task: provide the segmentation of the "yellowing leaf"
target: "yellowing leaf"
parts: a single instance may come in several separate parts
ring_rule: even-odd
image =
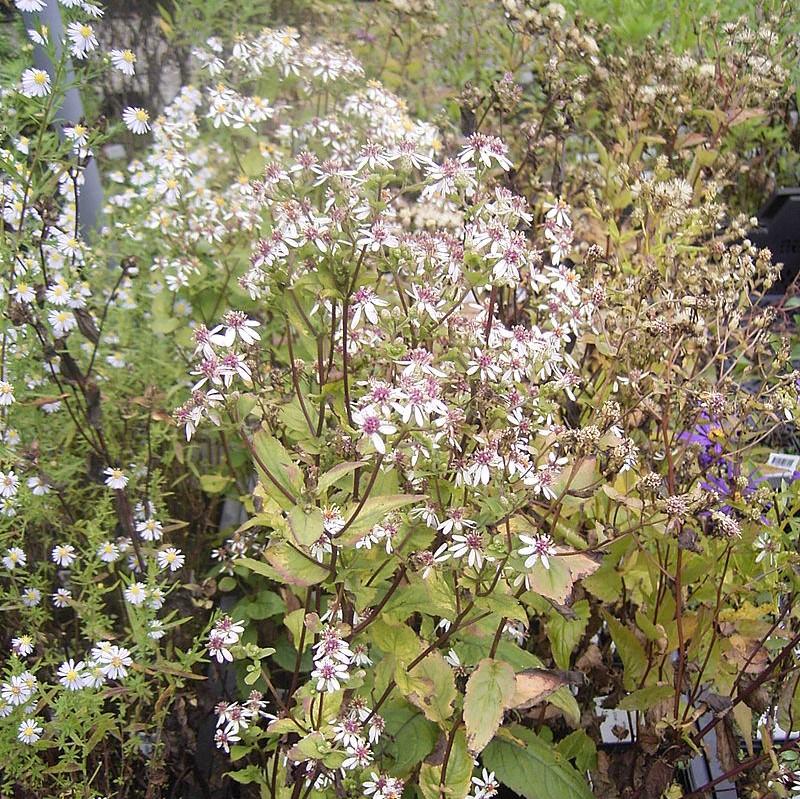
[[[410,702],[420,708],[429,720],[440,723],[451,717],[453,712],[453,703],[457,694],[452,670],[443,657],[437,650],[430,654],[415,667],[412,673],[415,678],[419,678],[432,685],[432,690],[421,694],[416,691],[409,692],[406,697]]]
[[[513,669],[509,664],[502,661],[486,658],[479,663],[467,682],[464,704],[464,718],[467,734],[467,744],[471,753],[481,752],[494,736],[500,724],[505,708],[513,706],[517,685]]]
[[[265,556],[269,563],[287,584],[307,587],[322,582],[328,574],[327,570],[294,548],[286,541],[270,545],[265,551]]]

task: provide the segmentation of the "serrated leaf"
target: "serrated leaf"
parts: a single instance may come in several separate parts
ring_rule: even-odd
[[[485,597],[482,597],[476,600],[476,607],[481,608],[486,608],[507,619],[517,620],[527,625],[529,622],[528,614],[516,598],[508,594],[499,594],[495,592]]]
[[[393,750],[395,761],[392,773],[401,776],[415,768],[429,755],[437,741],[439,730],[435,724],[427,719],[421,711],[403,702],[402,704],[387,705],[381,711],[386,726],[385,731],[390,740],[402,740],[404,744]]]
[[[286,583],[305,587],[322,582],[329,575],[327,570],[294,548],[287,542],[272,543],[266,550],[264,554],[270,564]]]
[[[451,668],[439,651],[434,650],[419,663],[413,670],[414,677],[430,683],[431,687],[430,692],[421,694],[412,690],[405,697],[420,709],[429,720],[439,723],[444,722],[453,715],[453,704],[457,695],[453,673]]]
[[[529,731],[514,726],[514,736],[505,731],[488,745],[481,756],[486,768],[493,771],[500,782],[525,799],[593,799],[586,782],[572,765],[548,743]]]
[[[304,508],[297,506],[288,513],[288,526],[295,541],[302,546],[309,547],[319,539],[323,532],[323,517],[320,509],[312,506]]]
[[[273,479],[277,481],[288,493],[297,495],[302,492],[304,486],[302,472],[293,462],[292,458],[278,439],[263,430],[258,430],[253,437],[253,447],[257,456],[256,467],[265,489],[282,507],[286,508],[288,500],[286,496],[274,486]],[[270,479],[261,467],[262,464],[269,471]]]
[[[242,566],[256,573],[271,579],[279,579],[280,575],[270,564],[247,557],[235,558],[234,566]]]
[[[581,600],[573,605],[571,609],[575,615],[576,619],[568,619],[557,612],[552,613],[546,626],[546,632],[551,645],[551,651],[556,664],[560,669],[569,669],[571,656],[575,648],[582,638],[588,624],[589,616],[589,603],[585,600]]]
[[[470,751],[474,754],[482,751],[496,733],[506,708],[512,706],[517,686],[513,668],[507,662],[486,658],[479,663],[477,668],[470,676],[467,682],[464,703],[464,718],[467,734],[467,744]]]
[[[673,698],[675,694],[675,690],[672,686],[666,685],[658,685],[645,687],[634,691],[623,698],[619,703],[617,707],[621,710],[639,710],[643,711],[655,706],[667,699]]]
[[[419,789],[424,799],[465,799],[470,789],[473,766],[473,760],[467,749],[466,738],[463,730],[459,730],[454,736],[443,785],[441,780],[442,772],[442,761],[445,744],[442,738],[432,754],[420,768],[419,783]]]
[[[355,520],[342,537],[344,544],[353,543],[376,524],[384,520],[387,515],[393,511],[413,503],[424,501],[425,495],[419,495],[401,494],[399,495],[371,496],[364,504]],[[349,519],[348,514],[353,514],[357,508],[354,504],[345,515]]]
[[[368,461],[356,461],[354,462],[347,462],[338,464],[321,476],[318,481],[317,488],[317,492],[319,496],[323,496],[328,489],[345,476],[351,473],[360,467],[368,465]]]
[[[556,747],[559,753],[568,759],[574,760],[576,767],[582,771],[588,771],[597,767],[597,752],[595,743],[584,730],[576,730],[558,743]]]
[[[609,628],[613,641],[622,660],[624,669],[623,676],[623,686],[630,691],[634,690],[644,675],[647,665],[647,655],[642,645],[634,633],[620,622],[612,617],[609,613],[603,612],[604,618]]]

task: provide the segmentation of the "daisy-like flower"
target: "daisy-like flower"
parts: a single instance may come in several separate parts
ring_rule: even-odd
[[[343,528],[345,524],[345,520],[338,506],[333,505],[322,507],[323,526],[326,533],[331,536],[337,535]]]
[[[5,568],[11,571],[18,567],[24,567],[27,562],[27,557],[25,551],[18,547],[12,547],[7,550],[5,555],[2,559],[2,563]]]
[[[377,297],[373,289],[366,287],[362,287],[353,294],[351,307],[353,308],[352,327],[357,327],[361,319],[362,313],[373,326],[378,323],[378,308],[388,306],[388,302]]]
[[[364,768],[372,762],[373,756],[370,748],[365,741],[360,741],[353,746],[346,747],[348,757],[342,762],[342,768],[346,770],[350,770],[358,768]]]
[[[353,663],[357,666],[370,666],[373,662],[369,655],[368,647],[364,644],[357,644],[352,647],[353,657]]]
[[[348,668],[346,664],[330,658],[326,657],[316,663],[315,668],[311,674],[311,679],[316,681],[316,690],[319,692],[325,692],[332,693],[340,690],[342,682],[346,682],[349,678]]]
[[[161,539],[163,535],[163,529],[160,522],[153,518],[149,518],[136,524],[136,529],[143,540],[150,541],[156,541]]]
[[[157,586],[149,589],[148,593],[149,597],[148,606],[153,609],[157,610],[163,607],[165,596],[163,589]]]
[[[124,590],[124,596],[126,601],[135,606],[143,605],[147,598],[147,588],[145,584],[137,581],[133,583]]]
[[[41,601],[41,592],[38,588],[32,587],[27,587],[22,591],[21,598],[22,603],[27,607],[35,607],[39,605]]]
[[[160,640],[166,633],[163,622],[157,619],[152,619],[148,625],[148,637],[153,640]]]
[[[370,228],[365,228],[358,231],[360,237],[357,241],[357,246],[371,252],[378,252],[382,247],[395,248],[399,245],[399,241],[395,235],[390,231],[383,222],[379,220],[374,223]]]
[[[105,541],[98,547],[97,556],[100,560],[106,563],[112,563],[119,559],[120,555],[119,549],[115,543],[109,541]]]
[[[223,636],[218,632],[213,630],[210,634],[207,646],[207,650],[210,656],[217,660],[217,662],[222,663],[225,661],[232,662],[233,656]]]
[[[238,642],[244,632],[244,623],[240,621],[235,621],[228,616],[224,616],[215,623],[214,631],[221,636],[225,643],[233,645]]]
[[[109,467],[104,470],[104,474],[106,475],[105,484],[107,487],[117,490],[122,490],[127,486],[128,478],[122,470],[114,467]]]
[[[544,534],[533,536],[520,534],[519,539],[527,545],[518,550],[518,554],[526,558],[524,566],[527,569],[533,568],[540,559],[545,570],[550,568],[549,558],[554,556],[557,551],[555,547],[553,539],[548,535]]]
[[[228,347],[232,346],[237,337],[245,344],[250,345],[260,340],[260,334],[254,329],[260,326],[260,322],[249,318],[244,313],[237,311],[229,311],[223,318],[223,323],[209,332],[210,342],[217,346]]]
[[[52,561],[63,568],[68,568],[76,561],[76,551],[73,545],[67,544],[59,544],[52,549],[51,556]]]
[[[764,532],[759,535],[755,540],[753,545],[757,552],[755,562],[758,563],[766,559],[770,567],[774,567],[776,562],[776,555],[780,550],[780,545],[774,541],[768,533]]]
[[[69,590],[64,588],[59,588],[50,596],[54,607],[61,609],[69,607],[71,599],[71,594]]]
[[[481,777],[472,777],[472,783],[474,791],[472,795],[473,799],[491,799],[498,794],[499,784],[495,776],[494,772],[489,772],[483,767]]]
[[[107,681],[102,669],[102,664],[93,660],[86,661],[86,670],[84,679],[86,687],[99,688],[103,686]]]
[[[51,90],[51,82],[49,74],[42,69],[31,68],[24,71],[21,78],[21,93],[30,98],[47,96]]]
[[[397,429],[394,425],[377,415],[371,407],[369,406],[353,412],[353,421],[360,428],[362,435],[368,437],[376,451],[381,454],[385,454],[386,449],[383,437],[396,433]]]
[[[43,10],[46,6],[46,0],[15,0],[15,5],[18,10],[29,13],[35,13]]]
[[[29,745],[36,743],[40,738],[44,728],[38,722],[38,718],[29,718],[24,720],[19,724],[17,737],[20,742]]]
[[[363,729],[360,718],[357,714],[350,714],[333,725],[334,739],[335,742],[341,742],[343,746],[350,747],[355,745],[364,740]]]
[[[27,702],[32,694],[31,689],[21,675],[11,676],[9,682],[3,683],[0,689],[0,696],[4,702],[11,706],[19,706]]]
[[[459,559],[466,555],[469,566],[478,569],[482,568],[484,561],[484,545],[482,537],[477,531],[469,531],[462,534],[454,534],[449,548],[451,556],[454,558]]]
[[[109,52],[109,56],[113,67],[128,76],[133,76],[135,72],[136,55],[129,49],[114,49]]]
[[[77,326],[77,321],[71,310],[63,308],[57,309],[54,308],[48,312],[48,321],[51,326],[56,337],[61,338],[63,337]]]
[[[176,571],[184,565],[185,557],[180,550],[174,547],[167,547],[166,549],[160,550],[157,554],[157,561],[160,569],[168,569],[172,572]]]
[[[33,286],[24,282],[19,282],[11,291],[11,293],[17,302],[28,304],[34,301],[36,295]]]
[[[27,486],[35,496],[42,496],[48,494],[51,488],[44,478],[38,475],[28,478],[27,482]]]
[[[447,509],[447,518],[438,525],[438,529],[443,535],[447,536],[454,532],[461,532],[465,527],[472,530],[477,523],[467,518],[465,514],[466,509],[461,507],[456,507]]]
[[[0,381],[0,406],[7,406],[13,404],[15,401],[13,385],[9,382],[5,381]]]
[[[31,654],[34,649],[34,641],[31,635],[23,635],[12,638],[11,643],[12,652],[20,657],[25,657]]]
[[[19,478],[13,470],[6,473],[0,472],[0,495],[4,498],[10,498],[16,496],[19,486]]]
[[[83,661],[76,663],[73,659],[69,659],[60,665],[57,672],[60,684],[69,690],[74,691],[83,689],[86,684],[84,672],[85,665]]]
[[[222,749],[225,753],[229,753],[231,744],[234,744],[241,740],[240,736],[236,732],[230,725],[225,728],[218,727],[215,732],[214,740],[216,747]]]
[[[98,41],[95,35],[93,27],[89,24],[75,21],[67,26],[67,34],[72,43],[70,50],[73,56],[80,60],[86,58],[91,51],[97,48]]]
[[[132,666],[132,659],[128,650],[124,648],[115,645],[111,645],[100,654],[99,660],[103,674],[108,679],[122,679],[128,674],[127,667]]]
[[[444,543],[439,546],[435,552],[423,551],[416,553],[414,557],[415,561],[419,563],[422,568],[421,575],[423,579],[427,579],[438,564],[445,562],[450,558],[449,544]]]
[[[468,137],[464,147],[459,155],[459,159],[463,164],[473,160],[488,168],[492,166],[493,160],[502,169],[506,171],[510,169],[513,163],[507,158],[508,150],[507,146],[497,137],[479,133],[475,133]]]
[[[128,129],[135,134],[142,135],[146,133],[150,130],[150,126],[149,122],[150,118],[149,113],[144,109],[140,107],[128,107],[124,109],[122,116],[124,122]]]

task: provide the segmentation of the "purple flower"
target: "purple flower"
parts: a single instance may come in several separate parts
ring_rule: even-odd
[[[722,443],[725,439],[724,429],[718,420],[704,417],[704,421],[696,424],[693,430],[681,432],[679,439],[689,445],[694,445],[699,448],[698,461],[701,468],[705,469],[721,458],[723,452]]]

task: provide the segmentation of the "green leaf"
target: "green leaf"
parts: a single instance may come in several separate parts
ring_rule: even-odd
[[[314,731],[307,735],[289,749],[287,754],[290,759],[296,762],[303,762],[309,760],[323,760],[332,750],[332,746],[325,738],[323,734],[317,731]]]
[[[573,694],[567,686],[563,686],[548,696],[546,700],[551,704],[561,710],[570,726],[576,728],[580,726],[581,713],[580,708]]]
[[[492,611],[505,618],[519,621],[527,625],[529,622],[528,614],[516,598],[508,594],[495,593],[482,597],[476,600],[476,608],[481,609],[485,608]]]
[[[204,493],[215,494],[221,493],[234,481],[229,476],[210,474],[200,476],[199,481],[201,489]]]
[[[264,487],[273,498],[283,507],[287,507],[288,500],[283,493],[276,489],[272,480],[266,474],[261,467],[262,463],[274,479],[288,492],[295,495],[301,493],[304,487],[302,472],[293,462],[292,458],[278,439],[263,430],[258,430],[253,437],[253,446],[258,457],[256,467]]]
[[[227,772],[228,777],[241,784],[247,784],[256,783],[262,785],[268,785],[263,772],[257,765],[248,765],[247,767],[234,771]]]
[[[319,539],[323,532],[323,518],[321,510],[313,506],[305,507],[297,506],[290,511],[288,518],[289,527],[293,537],[298,544],[309,547]]]
[[[441,784],[442,768],[441,763],[428,762],[434,759],[433,755],[420,767],[419,788],[424,799],[464,799],[468,794],[471,784],[471,778],[473,770],[473,760],[467,749],[465,735],[462,729],[458,731],[454,736],[446,771],[444,785]],[[442,741],[442,749],[446,745]]]
[[[789,733],[800,729],[800,676],[796,673],[783,681],[780,690],[778,704],[778,723],[782,729]]]
[[[576,767],[582,771],[592,770],[596,768],[597,760],[596,745],[584,730],[576,730],[557,743],[556,748],[561,755],[568,759],[574,760]]]
[[[487,658],[481,661],[467,682],[464,704],[464,719],[466,727],[468,748],[473,754],[482,751],[492,738],[500,725],[505,708],[511,705],[516,689],[516,682],[514,670],[508,663]]]
[[[639,710],[643,711],[655,706],[666,699],[673,698],[675,694],[675,689],[668,685],[658,685],[645,687],[634,691],[623,698],[619,703],[617,707],[622,710]]]
[[[579,772],[553,747],[533,733],[516,725],[512,729],[513,735],[505,729],[483,750],[482,761],[486,768],[493,771],[499,780],[515,793],[528,799],[592,799],[592,794]]]
[[[592,575],[584,579],[583,585],[589,592],[602,601],[609,603],[615,601],[621,596],[623,587],[622,578],[612,562],[604,562],[600,569]]]
[[[406,774],[416,767],[429,755],[437,741],[439,730],[435,723],[429,721],[417,708],[405,703],[385,706],[381,712],[386,724],[386,734],[390,740],[402,740],[404,744],[393,749],[395,761],[392,773],[398,776]]]
[[[351,462],[339,463],[319,478],[317,486],[317,492],[319,496],[323,496],[328,489],[345,476],[360,467],[367,465],[368,461],[357,461]]]
[[[305,622],[305,608],[299,608],[284,615],[283,623],[291,633],[295,649],[298,650]],[[312,643],[314,635],[306,634],[304,641],[304,651]]]
[[[421,641],[413,630],[405,624],[392,623],[385,619],[379,617],[369,628],[371,642],[387,655],[392,654],[400,661],[407,663],[411,662],[421,651]]]
[[[275,616],[285,614],[286,608],[284,601],[274,592],[265,590],[260,592],[254,598],[245,598],[238,602],[235,608],[233,615],[237,618],[245,617],[252,620],[263,620]]]
[[[410,504],[419,502],[425,499],[424,495],[418,495],[400,494],[402,495],[371,496],[364,504],[356,519],[342,538],[344,543],[352,543],[359,539],[364,533],[375,525],[384,520],[387,515],[393,511]],[[356,508],[354,506],[349,509],[348,514],[354,513]]]
[[[589,604],[587,600],[581,600],[573,605],[572,610],[578,618],[572,620],[566,618],[557,612],[552,613],[546,625],[546,632],[551,645],[551,649],[556,665],[562,669],[570,669],[571,654],[583,636],[589,620]]]
[[[454,602],[451,592],[447,590],[446,584],[443,592],[436,589],[441,587],[441,582],[434,588],[429,579],[435,576],[443,582],[442,578],[438,575],[431,574],[427,580],[412,583],[396,591],[384,608],[384,614],[389,615],[400,621],[404,621],[412,614],[418,612],[450,618],[456,614],[452,614]]]
[[[272,567],[268,564],[248,557],[237,558],[234,562],[235,566],[241,566],[270,579],[280,579],[279,573]]]
[[[647,655],[642,645],[632,630],[625,626],[604,610],[603,615],[611,633],[612,638],[623,663],[624,670],[622,683],[626,690],[633,691],[644,676],[647,666]]]

